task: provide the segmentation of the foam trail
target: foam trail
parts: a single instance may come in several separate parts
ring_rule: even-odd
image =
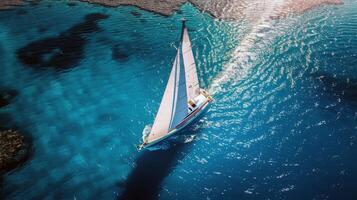
[[[253,64],[252,62],[256,57],[256,53],[250,50],[258,45],[263,47],[265,42],[266,43],[272,39],[270,34],[265,34],[271,31],[274,21],[272,18],[278,15],[279,11],[284,3],[284,0],[273,0],[266,2],[256,1],[246,7],[245,11],[245,15],[250,23],[251,25],[251,30],[241,41],[239,46],[234,50],[232,59],[231,60],[216,77],[212,82],[208,90],[212,95],[224,89],[221,86],[233,79],[237,80],[241,79],[246,75]],[[257,44],[257,41],[262,38],[263,44]]]

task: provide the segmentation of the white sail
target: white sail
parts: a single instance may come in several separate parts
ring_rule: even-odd
[[[188,108],[187,95],[186,84],[185,69],[182,60],[182,55],[178,49],[178,59],[179,57],[177,64],[177,73],[175,82],[174,101],[172,108],[173,112],[170,121],[170,129],[172,129],[176,127],[188,114]]]
[[[186,79],[187,95],[188,99],[186,100],[192,99],[198,95],[199,93],[199,84],[197,74],[196,66],[191,46],[191,44],[188,33],[187,29],[184,21],[183,25],[182,42],[182,52],[184,63]]]
[[[188,113],[187,94],[185,80],[185,72],[183,64],[181,60],[181,56],[180,49],[178,49],[177,53],[170,75],[160,106],[150,133],[146,138],[146,142],[149,143],[165,136],[170,130],[174,128],[186,117]]]

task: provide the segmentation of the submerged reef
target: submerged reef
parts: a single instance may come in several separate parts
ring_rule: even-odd
[[[75,25],[69,29],[63,32],[57,37],[46,38],[41,40],[35,41],[30,43],[24,47],[20,48],[17,52],[17,56],[21,62],[26,65],[31,66],[37,68],[47,68],[51,67],[57,69],[67,69],[79,63],[83,57],[84,52],[84,48],[87,42],[88,37],[86,37],[89,33],[97,32],[101,30],[98,25],[98,21],[108,18],[108,16],[100,13],[93,13],[86,16],[84,21],[80,23]]]
[[[6,113],[0,113],[0,180],[2,174],[15,168],[25,162],[29,158],[31,146],[30,140],[23,135],[19,130],[12,128],[8,127],[14,127],[13,121],[10,115]],[[9,105],[11,102],[19,93],[15,90],[0,90],[0,108]]]
[[[29,156],[30,143],[26,140],[24,135],[19,132],[18,130],[10,129],[6,130],[0,131],[0,171],[1,173],[12,170],[13,169],[25,162]]]
[[[112,58],[115,60],[119,62],[123,62],[128,60],[129,56],[125,51],[123,47],[120,46],[122,45],[115,45],[112,49]]]
[[[0,90],[0,108],[8,105],[9,103],[10,105],[11,100],[15,98],[17,96],[18,92],[15,90]]]
[[[343,0],[288,0],[281,2],[254,0],[149,0],[151,1],[143,0],[77,0],[84,2],[97,4],[105,6],[114,7],[127,5],[134,6],[166,16],[170,15],[174,12],[179,10],[181,5],[185,3],[190,3],[197,7],[201,11],[208,13],[214,17],[224,19],[241,19],[246,18],[253,20],[261,15],[261,13],[272,13],[271,18],[277,18],[284,17],[292,13],[301,13],[321,5],[328,4],[341,4]],[[25,0],[2,0],[0,3],[0,9],[5,9],[24,4]],[[71,1],[70,4],[74,4],[75,1]],[[31,2],[37,2],[36,0],[28,1]]]

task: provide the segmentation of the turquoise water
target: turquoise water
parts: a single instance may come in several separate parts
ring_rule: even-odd
[[[261,30],[255,41],[249,47],[249,53],[237,53],[237,49],[254,27],[250,22],[219,21],[199,12],[190,5],[184,5],[181,11],[168,18],[132,7],[108,8],[81,3],[71,7],[64,2],[43,1],[38,4],[0,13],[0,87],[15,89],[20,93],[12,105],[0,110],[0,119],[31,134],[34,148],[33,156],[25,165],[5,176],[3,194],[6,199],[235,199],[356,199],[355,184],[356,177],[357,85],[357,3],[350,0],[339,6],[324,6],[301,15],[272,22],[269,28]],[[210,109],[200,120],[167,143],[162,144],[160,150],[138,152],[135,147],[141,140],[143,127],[153,121],[169,74],[181,28],[179,19],[183,16],[187,18],[201,85],[214,93],[215,100]],[[236,66],[234,72],[226,66]]]

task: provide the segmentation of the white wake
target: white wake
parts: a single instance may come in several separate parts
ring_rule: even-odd
[[[258,47],[262,48],[274,38],[274,34],[272,34],[275,21],[273,18],[277,16],[282,7],[284,0],[273,0],[269,1],[257,1],[249,3],[244,11],[244,15],[249,23],[250,30],[243,38],[237,48],[233,51],[233,55],[230,61],[224,66],[222,71],[214,78],[209,88],[209,93],[214,94],[223,89],[223,85],[231,80],[239,80],[245,77],[249,71],[252,67],[253,63],[257,56],[253,49]],[[259,40],[259,43],[256,42]]]

